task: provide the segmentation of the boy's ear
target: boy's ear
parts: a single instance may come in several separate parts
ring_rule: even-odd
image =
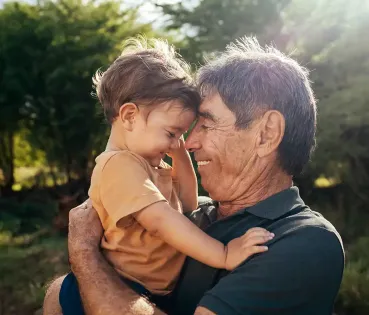
[[[119,119],[123,126],[127,131],[132,131],[136,120],[136,118],[139,112],[137,105],[133,103],[125,103],[120,107],[119,112]]]

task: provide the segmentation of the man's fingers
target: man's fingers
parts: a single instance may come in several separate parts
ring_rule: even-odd
[[[79,214],[81,214],[81,212],[86,212],[84,211],[91,210],[93,208],[92,203],[90,199],[87,199],[86,201],[79,205],[74,208],[71,209],[69,213],[69,217]]]
[[[81,204],[71,209],[69,213],[77,211],[80,209],[85,209],[87,207],[89,199],[88,199]]]

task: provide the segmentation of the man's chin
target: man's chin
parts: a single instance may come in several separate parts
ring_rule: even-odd
[[[209,187],[211,190],[211,179],[205,174],[201,174],[203,173],[199,172],[201,180],[201,184],[204,189],[209,192]]]
[[[200,175],[201,177],[202,182],[203,181],[207,181],[209,176],[210,173],[211,175],[211,172],[209,172],[208,165],[204,166],[200,166],[200,168],[198,165],[197,170]],[[211,180],[210,177],[209,180]]]

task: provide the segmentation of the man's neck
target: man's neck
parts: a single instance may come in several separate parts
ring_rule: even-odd
[[[253,182],[243,184],[244,189],[243,193],[236,200],[219,202],[218,217],[221,218],[227,217],[233,214],[242,209],[253,206],[261,201],[266,199],[292,186],[292,177],[280,170],[275,171],[277,172],[271,172],[265,176],[261,176]]]

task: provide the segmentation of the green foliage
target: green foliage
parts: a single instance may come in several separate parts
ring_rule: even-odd
[[[51,201],[47,202],[20,202],[15,200],[2,198],[0,201],[0,232],[9,231],[14,235],[16,235],[35,232],[46,226],[50,226],[53,218],[54,218],[57,212],[57,208],[55,203]]]
[[[137,23],[137,9],[121,10],[120,2],[112,0],[106,2],[62,0],[58,1],[42,1],[35,5],[15,3],[8,3],[0,10],[1,34],[0,80],[3,86],[0,92],[0,135],[2,135],[0,143],[0,166],[4,174],[5,184],[14,183],[14,133],[21,128],[29,130],[26,135],[34,149],[41,149],[45,154],[50,167],[57,167],[65,171],[69,180],[73,177],[86,177],[95,152],[100,151],[106,139],[106,127],[96,101],[91,95],[92,87],[92,76],[98,68],[105,67],[118,56],[124,39],[142,33],[148,36],[152,34],[151,26]]]
[[[93,158],[92,151],[94,147],[104,140],[106,126],[102,123],[103,119],[96,107],[96,101],[91,96],[92,86],[91,77],[98,68],[106,66],[119,54],[120,46],[125,38],[143,32],[150,32],[150,27],[146,25],[137,25],[136,20],[136,11],[131,10],[122,12],[119,7],[120,3],[111,1],[98,4],[94,2],[59,1],[59,2],[46,2],[42,8],[43,14],[40,20],[40,36],[48,36],[46,51],[41,52],[43,60],[38,64],[42,75],[42,82],[37,82],[37,92],[31,101],[31,106],[27,107],[28,125],[32,132],[30,142],[46,152],[49,163],[65,170],[69,178],[75,173],[80,177],[86,175],[88,164]]]
[[[47,163],[45,152],[32,146],[27,140],[30,136],[30,130],[24,128],[14,135],[14,164],[16,168],[27,167],[38,167],[36,168],[44,167]]]
[[[369,2],[356,0],[348,2],[344,1],[333,2],[325,0],[320,0],[311,2],[293,1],[287,11],[285,32],[291,35],[289,46],[295,48],[295,55],[312,70],[311,77],[314,82],[313,86],[318,100],[319,119],[318,128],[318,148],[311,170],[313,176],[321,174],[338,179],[348,185],[359,198],[368,200],[363,190],[367,188],[369,177],[369,144],[367,140],[369,133],[369,93],[367,87],[369,83],[369,44],[364,39],[368,31]],[[301,15],[306,18],[301,22]]]
[[[35,37],[33,33],[37,26],[37,7],[16,3],[6,4],[0,13],[0,77],[0,167],[3,171],[5,185],[11,186],[14,181],[13,173],[14,171],[14,146],[13,139],[14,133],[18,130],[22,118],[21,109],[25,102],[25,97],[30,90],[36,79],[30,75],[33,71],[33,62],[34,52],[37,46],[42,44]]]
[[[290,1],[284,0],[201,0],[196,7],[188,7],[183,2],[173,5],[169,4],[160,6],[165,14],[169,15],[171,19],[168,26],[169,29],[180,29],[187,34],[181,52],[187,59],[194,63],[201,61],[204,54],[211,53],[215,51],[223,50],[227,44],[237,38],[247,35],[257,35],[262,42],[268,42],[276,36],[282,26],[281,11]]]
[[[34,314],[37,310],[41,308],[44,297],[47,284],[57,276],[60,276],[69,271],[66,239],[55,237],[49,237],[38,240],[31,245],[25,244],[19,244],[18,246],[0,247],[0,272],[1,276],[0,283],[0,306],[2,314]],[[0,231],[0,241],[2,234]]]
[[[367,314],[369,313],[369,254],[368,250],[369,246],[369,237],[362,237],[348,248],[347,259],[348,261],[345,268],[344,275],[338,299],[338,306],[343,313],[352,315]]]

